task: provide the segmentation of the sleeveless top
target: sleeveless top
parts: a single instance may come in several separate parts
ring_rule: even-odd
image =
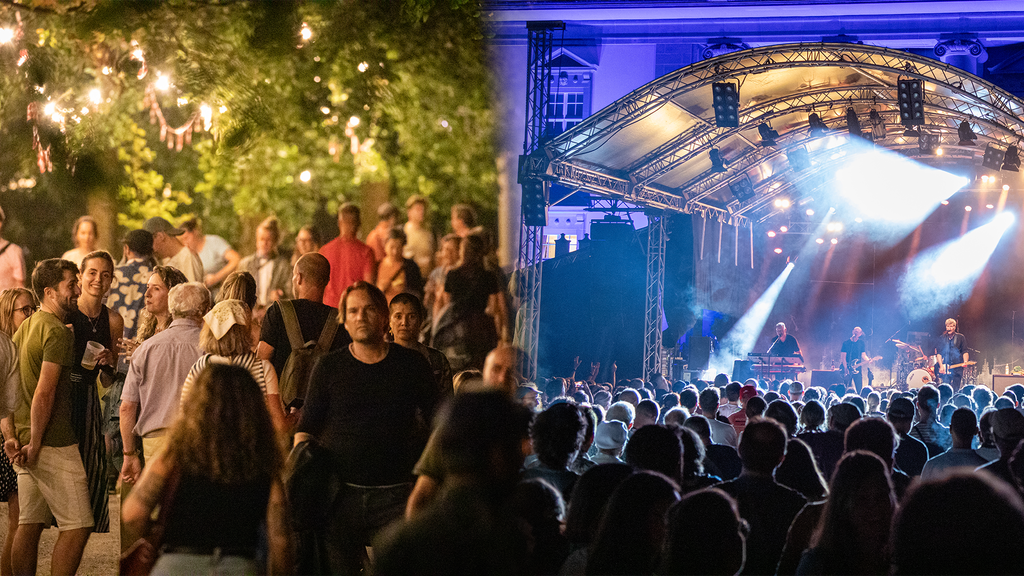
[[[259,542],[259,527],[266,518],[271,483],[269,478],[237,484],[220,484],[200,476],[183,474],[169,509],[163,544],[170,546],[211,548],[215,547],[257,549]]]
[[[97,366],[91,370],[84,369],[81,365],[88,340],[95,341],[103,345],[105,349],[110,349],[112,344],[111,340],[109,318],[109,310],[106,305],[101,305],[101,310],[98,318],[92,319],[77,309],[73,310],[68,316],[68,320],[72,327],[74,334],[74,348],[73,365],[71,375],[71,380],[74,385],[83,382],[94,382],[101,367]]]

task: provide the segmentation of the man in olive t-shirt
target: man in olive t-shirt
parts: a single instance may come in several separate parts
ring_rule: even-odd
[[[51,511],[56,519],[60,532],[53,550],[51,565],[53,574],[75,574],[94,522],[88,491],[86,475],[71,422],[71,393],[70,372],[73,359],[74,334],[65,324],[67,315],[77,307],[77,298],[81,293],[77,278],[77,265],[67,260],[51,259],[39,262],[32,275],[33,289],[41,303],[39,310],[23,322],[13,339],[19,350],[21,377],[21,398],[13,418],[17,437],[6,440],[4,448],[17,473],[20,510],[19,528],[14,537],[12,560],[14,574],[35,574],[39,540],[43,529],[48,526]]]

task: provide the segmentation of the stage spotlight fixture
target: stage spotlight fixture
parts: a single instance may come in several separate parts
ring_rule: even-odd
[[[811,137],[818,137],[822,136],[828,132],[827,125],[821,120],[820,116],[813,112],[808,116],[809,132]]]
[[[947,200],[942,200],[941,203],[943,205],[948,205],[951,203]]]
[[[987,168],[992,169],[997,171],[1001,169],[1003,159],[1005,155],[1003,151],[998,149],[992,144],[988,144],[984,153],[982,165]]]
[[[887,133],[885,122],[877,110],[872,109],[869,116],[871,125],[871,131],[873,140],[877,141],[882,140],[886,137]]]
[[[524,223],[528,226],[547,226],[547,214],[548,210],[545,183],[540,180],[530,180],[522,184],[522,215]]]
[[[761,145],[763,147],[772,147],[776,146],[776,139],[780,137],[779,133],[766,123],[761,123],[758,127],[758,131],[762,140]]]
[[[994,207],[994,205],[992,204],[986,204],[986,208],[989,209],[993,209]]]
[[[816,212],[812,209],[807,209],[806,212],[805,212],[807,216],[813,216],[815,213]]]
[[[919,151],[924,154],[936,154],[937,147],[938,149],[940,137],[936,134],[930,134],[922,132],[919,139]]]
[[[851,105],[846,111],[847,128],[851,136],[864,137],[857,114],[854,108]]]
[[[801,146],[801,147],[792,149],[787,152],[787,157],[790,164],[794,171],[799,172],[810,168],[811,164],[808,152],[806,148]]]
[[[777,235],[776,232],[774,230],[770,230],[767,232],[767,236],[771,238],[777,237],[775,236]]]
[[[832,238],[830,241],[832,245],[837,245],[838,243],[838,239],[836,238]]]
[[[968,205],[969,206],[965,206],[965,211],[967,212],[971,212],[972,210],[972,206]]]
[[[1012,145],[1007,148],[1005,154],[1001,169],[1008,171],[1018,172],[1021,164],[1017,146]]]
[[[820,238],[818,238],[814,241],[818,244],[822,244],[824,243],[824,239]]]
[[[989,181],[989,176],[987,175],[982,175],[981,177],[981,181],[984,183],[988,183]]]
[[[921,136],[921,132],[908,127],[904,132],[903,135],[906,138],[918,138]]]
[[[1002,190],[1005,191],[1009,191],[1010,188],[1009,185],[1005,184],[1002,186]]]
[[[912,78],[904,79],[898,79],[898,101],[901,123],[906,126],[920,126],[926,124],[923,113],[924,91],[924,84],[922,80]]]
[[[725,159],[724,161],[718,148],[713,148],[709,151],[709,155],[712,165],[711,171],[715,173],[723,173],[727,171]]]
[[[739,180],[732,183],[729,186],[733,196],[741,202],[745,202],[755,197],[756,193],[748,176],[744,176]]]
[[[791,207],[791,203],[789,199],[785,198],[779,198],[774,201],[774,207],[784,209]]]
[[[775,248],[774,251],[774,253],[779,254],[781,254],[783,250],[781,249],[783,248]]]
[[[960,140],[958,145],[963,146],[974,146],[977,136],[973,131],[969,123],[965,120],[959,125],[958,132]]]
[[[716,120],[717,127],[739,127],[738,114],[739,100],[738,85],[727,81],[726,83],[713,83],[713,104]]]
[[[786,226],[780,226],[780,231],[784,233],[788,232],[788,227]]]

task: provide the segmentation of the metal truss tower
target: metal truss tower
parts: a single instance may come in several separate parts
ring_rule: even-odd
[[[521,216],[517,279],[518,312],[515,341],[527,353],[525,363],[520,367],[522,376],[530,381],[536,381],[537,373],[544,237],[543,226],[527,226],[525,216]],[[550,99],[551,65],[554,31],[565,29],[564,22],[542,21],[527,23],[529,33],[526,114],[524,145],[524,158],[539,147],[546,125],[547,109]]]
[[[662,344],[662,308],[661,303],[664,287],[666,234],[666,215],[663,213],[649,214],[646,268],[646,285],[643,366],[643,379],[648,382],[654,374],[662,372],[663,367],[661,362]]]

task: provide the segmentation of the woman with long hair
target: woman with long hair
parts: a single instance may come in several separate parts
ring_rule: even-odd
[[[74,248],[65,252],[60,258],[74,262],[77,266],[81,266],[83,257],[96,250],[96,244],[98,237],[98,229],[97,224],[94,218],[88,215],[83,215],[76,220],[72,230],[72,237]]]
[[[8,502],[8,527],[0,556],[0,575],[7,576],[13,574],[12,561],[12,545],[19,523],[19,505],[17,488],[17,475],[13,468],[8,453],[14,454],[22,448],[16,436],[11,416],[0,421],[0,428],[4,444],[4,454],[0,456],[0,501]],[[20,326],[38,307],[37,301],[33,292],[25,288],[12,288],[0,292],[0,330],[9,342],[14,333]],[[8,348],[14,348],[12,342]],[[13,357],[10,361],[17,361]]]
[[[260,389],[247,370],[236,366],[213,364],[196,377],[190,397],[190,409],[183,412],[170,431],[166,449],[145,467],[143,474],[125,503],[122,512],[123,522],[141,534],[147,533],[153,509],[160,503],[169,500],[161,554],[152,571],[153,575],[216,573],[221,574],[290,573],[293,566],[288,512],[281,476],[283,457]],[[260,539],[260,527],[265,522],[269,554],[266,570],[261,570],[256,560]]]
[[[896,508],[896,497],[888,467],[876,454],[858,450],[846,454],[838,463],[830,487],[830,495],[823,511],[821,520],[811,542],[811,547],[805,552],[796,574],[887,574],[890,567],[889,537],[893,514]]]
[[[103,434],[100,402],[96,386],[97,377],[108,387],[112,384],[118,357],[118,343],[123,335],[124,323],[121,315],[104,304],[113,279],[114,265],[112,257],[106,251],[95,251],[82,258],[79,276],[82,293],[77,300],[77,308],[68,315],[67,320],[74,332],[75,342],[71,380],[72,425],[76,435],[87,477],[95,524],[93,532],[104,533],[109,531],[107,448]],[[86,366],[86,353],[90,342],[102,345],[102,350],[93,356],[90,365]]]
[[[200,333],[199,347],[206,353],[196,361],[186,378],[181,391],[180,400],[183,411],[194,409],[190,396],[192,387],[202,372],[211,364],[229,364],[241,367],[248,371],[264,394],[271,419],[277,431],[286,429],[284,409],[280,396],[277,375],[270,361],[261,359],[252,351],[251,311],[243,301],[231,299],[218,302],[204,318],[204,324]]]
[[[185,275],[176,268],[168,266],[155,266],[148,282],[145,297],[145,307],[141,313],[136,336],[133,340],[122,340],[121,343],[129,357],[138,345],[170,325],[171,319],[168,304],[168,294],[171,288],[179,284],[187,282]]]

